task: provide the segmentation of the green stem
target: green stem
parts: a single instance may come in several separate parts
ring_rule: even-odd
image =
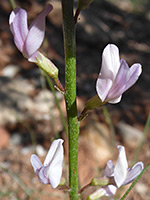
[[[150,128],[150,112],[149,114],[144,128],[144,132],[140,143],[132,160],[131,166],[137,161],[139,154],[140,153],[142,148],[143,148],[144,144],[144,143],[146,140],[148,132]]]
[[[79,127],[79,123],[77,119],[77,115],[76,96],[76,53],[75,32],[75,27],[73,13],[73,0],[62,0],[63,25],[64,42],[65,58],[65,97],[67,114],[68,122],[68,126],[69,148],[69,184],[70,190],[69,194],[71,200],[77,200],[79,199],[78,192],[78,145]]]
[[[16,8],[16,5],[14,0],[10,0],[10,3],[13,10]]]
[[[143,174],[144,173],[145,173],[150,166],[150,164],[149,162],[145,168],[144,168],[140,174],[133,182],[129,188],[125,193],[120,199],[120,200],[124,200],[132,189],[141,177]]]

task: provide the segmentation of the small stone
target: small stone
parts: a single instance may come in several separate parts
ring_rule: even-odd
[[[148,193],[149,188],[148,187],[146,184],[139,182],[135,185],[135,188],[136,192],[137,192],[142,195],[146,195],[144,194]]]
[[[16,65],[7,65],[2,71],[2,75],[6,77],[14,78],[16,76],[20,69],[20,67]]]
[[[26,146],[22,148],[21,147],[20,153],[24,155],[31,154],[32,154],[34,150],[35,150],[37,155],[41,157],[45,156],[46,152],[46,151],[42,146],[38,144],[38,146],[37,144],[35,148],[33,147],[35,146],[29,145],[31,146]]]
[[[20,153],[24,155],[31,154],[33,151],[33,147],[31,146],[28,146],[21,148]]]
[[[123,141],[128,147],[135,148],[138,146],[142,138],[143,132],[134,127],[131,126],[123,122],[119,122],[117,126],[119,133],[121,136],[123,140]]]
[[[44,148],[40,145],[37,145],[36,147],[36,151],[37,155],[43,157],[41,156],[45,156],[46,152]]]
[[[10,139],[10,142],[14,145],[20,145],[22,141],[21,135],[17,133],[16,133],[12,135]]]

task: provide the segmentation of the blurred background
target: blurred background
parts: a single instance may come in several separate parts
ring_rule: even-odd
[[[145,167],[150,161],[150,119],[148,118],[150,109],[150,0],[96,0],[86,9],[81,12],[76,28],[77,32],[76,38],[77,42],[77,77],[78,111],[81,112],[85,103],[88,99],[96,94],[95,85],[100,69],[102,52],[105,46],[109,43],[114,43],[120,48],[120,57],[126,60],[130,67],[134,63],[142,63],[143,72],[137,83],[124,94],[121,102],[114,105],[108,104],[102,109],[93,110],[86,119],[81,122],[81,126],[79,140],[79,179],[81,187],[88,183],[92,178],[100,176],[108,160],[111,159],[115,162],[118,154],[116,146],[120,144],[125,146],[128,160],[130,166],[138,160],[144,162]],[[51,83],[45,79],[44,75],[34,63],[29,63],[16,48],[13,41],[13,37],[10,32],[8,23],[9,15],[12,9],[10,2],[6,0],[0,1],[0,189],[0,199],[21,200],[32,199],[55,200],[68,199],[68,194],[58,189],[52,190],[49,185],[42,185],[34,173],[30,163],[30,157],[32,153],[36,153],[40,158],[42,162],[50,145],[53,140],[60,137],[64,139],[65,155],[62,182],[65,178],[68,185],[68,143],[65,129],[66,125],[66,118],[65,105],[63,97],[59,92],[53,92]],[[44,53],[48,58],[52,60],[59,69],[59,77],[64,86],[64,56],[62,26],[61,3],[59,0],[25,0],[27,1],[15,0],[16,5],[27,10],[29,25],[47,3],[51,3],[55,9],[48,15],[46,22],[46,34],[45,39],[40,51]],[[128,196],[127,200],[148,200],[150,195],[149,186],[150,188],[149,169],[142,177]],[[86,199],[89,193],[96,189],[91,187],[83,193],[83,199]],[[115,197],[119,198],[128,187],[122,187]],[[63,113],[64,118],[60,117],[60,112]],[[74,5],[77,6],[76,0]]]

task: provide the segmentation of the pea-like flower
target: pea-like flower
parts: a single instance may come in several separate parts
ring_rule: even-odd
[[[57,187],[59,185],[62,173],[62,169],[63,161],[64,154],[63,145],[62,146],[63,140],[61,139],[57,139],[56,141],[55,139],[51,145],[46,157],[43,166],[42,164],[38,157],[34,154],[31,157],[31,163],[34,169],[34,171],[38,177],[41,183],[46,184],[50,184],[53,189]]]
[[[14,41],[16,45],[20,52],[22,52],[23,55],[30,60],[30,59],[37,51],[41,45],[43,41],[45,33],[45,19],[49,12],[53,9],[52,5],[48,4],[43,10],[32,23],[28,29],[27,18],[27,12],[23,9],[19,8],[15,8],[11,13],[9,19],[10,30],[14,36]]]
[[[24,57],[28,59],[28,61],[36,63],[39,67],[43,70],[52,78],[56,80],[58,79],[58,68],[47,58],[41,53],[38,50],[40,47],[44,39],[45,31],[45,19],[49,12],[51,12],[53,8],[51,4],[47,4],[46,6],[28,28],[27,19],[27,12],[23,9],[19,8],[15,8],[11,13],[9,19],[9,21],[10,29],[14,37],[14,40],[15,44],[19,50],[24,56]]]
[[[102,63],[100,72],[99,76],[97,80],[96,87],[97,93],[102,102],[106,101],[107,102],[112,103],[116,103],[120,102],[123,93],[128,89],[136,82],[142,71],[142,66],[138,63],[133,64],[129,69],[129,67],[125,60],[121,59],[121,61],[119,55],[119,50],[117,46],[113,44],[108,44],[105,48],[102,55]]]
[[[143,163],[141,162],[137,162],[133,167],[129,168],[128,167],[127,159],[126,156],[125,149],[123,146],[119,145],[118,147],[119,153],[118,159],[115,166],[111,160],[108,161],[105,169],[103,175],[103,177],[106,177],[110,179],[110,185],[103,187],[98,190],[91,195],[90,195],[89,199],[92,200],[94,200],[99,198],[102,196],[114,196],[118,188],[124,185],[131,183],[142,171],[144,167]]]

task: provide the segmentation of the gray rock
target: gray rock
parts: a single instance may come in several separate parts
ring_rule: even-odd
[[[42,90],[33,98],[32,99],[30,94],[34,94],[35,89],[34,85],[23,79],[17,79],[13,80],[7,77],[0,77],[0,125],[5,126],[7,126],[12,127],[9,125],[15,126],[17,122],[21,122],[23,123],[30,120],[30,123],[32,119],[34,121],[33,122],[41,120],[51,120],[52,117],[56,119],[60,118],[59,117],[59,113],[56,110],[55,101],[53,95],[49,90],[45,89],[46,90]],[[57,96],[59,100],[61,100],[63,96],[62,94],[58,94],[58,92],[57,91]]]
[[[29,96],[28,94],[33,90],[33,86],[29,84],[26,80],[19,80],[21,79],[12,80],[9,78],[4,77],[0,77],[0,125],[13,124],[14,124],[18,121],[24,121],[27,116],[27,111],[31,111],[29,110],[33,107],[33,103],[32,100]]]

